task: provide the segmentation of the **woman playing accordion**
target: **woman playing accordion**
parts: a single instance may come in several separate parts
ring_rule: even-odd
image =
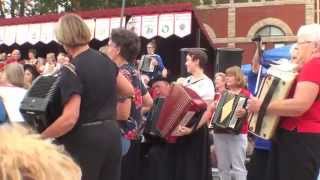
[[[280,123],[274,138],[275,140],[272,145],[271,158],[266,179],[279,180],[312,180],[316,179],[319,173],[320,161],[320,105],[319,96],[320,76],[319,72],[320,66],[320,25],[316,24],[302,26],[298,31],[297,38],[297,59],[292,62],[298,65],[298,75],[296,81],[291,89],[287,99],[271,101],[265,108],[266,113],[280,116]],[[248,102],[248,110],[251,112],[257,112],[264,108],[262,106],[262,101],[257,98],[252,97]]]

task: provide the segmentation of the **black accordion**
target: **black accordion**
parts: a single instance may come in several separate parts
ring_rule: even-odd
[[[149,137],[161,137],[161,135],[159,131],[156,127],[156,125],[159,119],[160,115],[161,109],[165,101],[165,98],[161,97],[160,97],[156,99],[155,99],[153,107],[150,112],[149,112],[147,116],[147,120],[144,129],[144,134]]]
[[[61,70],[57,70],[57,71],[51,74],[47,75],[42,75],[35,79],[31,87],[28,91],[21,103],[20,111],[26,122],[32,127],[38,131],[41,132],[51,125],[62,113],[63,109],[61,102],[61,96],[58,87],[61,77]],[[75,68],[72,64],[68,64],[63,66],[70,70],[74,74],[76,75]]]
[[[42,75],[38,77],[38,78],[34,80],[33,84],[29,90],[21,103],[20,110],[24,118],[29,125],[34,128],[40,132],[44,130],[56,119],[61,115],[62,111],[60,100],[60,95],[58,91],[58,84],[61,76],[58,73],[53,75]]]
[[[247,97],[246,97],[239,95],[234,94],[227,91],[225,91],[220,98],[217,106],[213,116],[211,120],[210,127],[212,128],[225,129],[235,133],[239,133],[242,127],[243,121],[243,119],[239,118],[236,117],[235,112],[237,108],[243,108],[246,106],[247,102]]]

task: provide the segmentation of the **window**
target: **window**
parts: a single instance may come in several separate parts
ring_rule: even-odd
[[[273,36],[284,36],[285,34],[282,29],[281,29],[278,27],[272,25],[268,25],[263,27],[257,31],[256,35],[259,35],[264,37]]]

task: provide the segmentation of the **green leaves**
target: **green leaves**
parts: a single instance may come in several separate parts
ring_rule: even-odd
[[[109,8],[121,7],[122,1],[124,0],[10,0],[9,2],[5,1],[0,1],[0,18],[6,16],[7,18],[10,14],[11,17],[20,16],[29,16],[42,14],[49,13],[58,13],[66,11],[70,11],[89,10]],[[201,0],[126,0],[126,7],[135,6],[142,6],[158,4],[172,4],[182,2],[191,2],[195,5],[201,4]],[[204,4],[211,4],[213,0],[202,0]]]

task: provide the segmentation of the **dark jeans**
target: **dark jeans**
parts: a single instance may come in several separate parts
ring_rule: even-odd
[[[104,121],[100,124],[84,125],[86,126],[80,125],[78,128],[58,141],[65,145],[66,149],[80,166],[82,171],[82,180],[120,180],[121,156],[121,149],[120,132],[118,126],[115,121],[108,120],[110,121]]]
[[[262,179],[266,176],[268,163],[269,155],[270,151],[261,149],[254,149],[254,151],[247,166],[248,171],[247,180],[264,180]]]
[[[266,180],[316,180],[319,172],[320,164],[320,134],[306,133],[299,133],[295,131],[288,131],[281,128],[276,135],[274,143],[272,145],[269,164],[268,168],[269,170],[267,174]]]

